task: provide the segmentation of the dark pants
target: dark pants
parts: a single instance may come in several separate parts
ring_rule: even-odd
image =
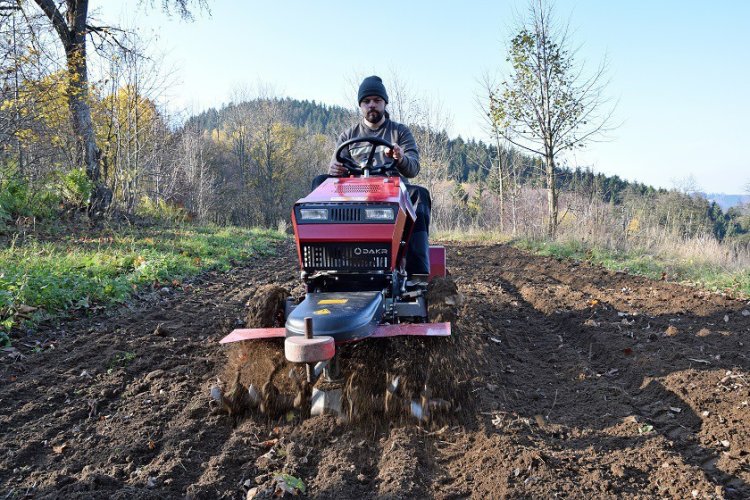
[[[406,258],[407,256],[406,270],[408,275],[419,274],[429,274],[430,265],[429,258],[429,243],[428,239],[429,231],[431,207],[431,198],[429,192],[426,188],[417,185],[407,184],[407,191],[412,202],[415,207],[416,216],[416,220],[409,243]],[[316,189],[323,181],[332,176],[326,174],[322,174],[315,177],[312,183],[312,190]]]

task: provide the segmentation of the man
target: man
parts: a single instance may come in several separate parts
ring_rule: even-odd
[[[341,134],[338,139],[337,146],[350,139],[364,136],[381,138],[393,144],[393,149],[377,146],[372,165],[383,165],[393,159],[397,170],[402,178],[414,178],[420,171],[419,152],[413,136],[407,126],[390,120],[389,115],[385,108],[388,103],[388,95],[380,77],[371,75],[363,80],[358,91],[358,101],[363,120]],[[416,204],[417,221],[412,233],[407,254],[407,263],[406,270],[409,275],[429,273],[429,250],[428,237],[431,203],[429,192],[423,187],[406,184],[411,198]],[[355,143],[341,153],[360,164],[365,161],[374,145],[367,143]],[[317,176],[313,182],[313,190],[328,177],[348,175],[347,169],[334,157],[329,165],[328,174]]]

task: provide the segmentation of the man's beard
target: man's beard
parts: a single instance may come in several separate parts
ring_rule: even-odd
[[[382,113],[377,110],[370,110],[369,112],[368,110],[366,117],[367,121],[374,124],[379,123],[383,116],[383,113]]]

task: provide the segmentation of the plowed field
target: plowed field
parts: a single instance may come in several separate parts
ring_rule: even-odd
[[[347,424],[328,416],[301,421],[272,420],[256,415],[236,421],[213,404],[208,394],[226,363],[227,351],[217,340],[243,322],[247,300],[259,285],[274,283],[299,292],[296,255],[291,245],[283,244],[275,257],[258,259],[226,273],[208,273],[179,289],[162,289],[131,304],[99,312],[96,316],[44,326],[32,337],[13,340],[19,351],[3,352],[0,367],[0,498],[245,498],[249,489],[264,497],[274,492],[279,472],[302,479],[308,496],[319,498],[431,497],[616,498],[750,498],[750,304],[678,285],[611,272],[591,265],[529,255],[509,246],[448,245],[449,268],[464,299],[457,324],[456,357],[466,369],[446,364],[462,380],[469,402],[450,422],[421,426],[407,419],[363,425]],[[42,353],[23,346],[43,339]]]

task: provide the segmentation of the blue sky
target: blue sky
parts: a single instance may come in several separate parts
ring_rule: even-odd
[[[453,117],[449,135],[487,139],[476,103],[482,75],[488,73],[503,77],[506,44],[517,16],[525,12],[527,3],[523,0],[463,2],[384,0],[378,2],[211,0],[211,16],[198,14],[192,23],[165,16],[158,8],[141,8],[136,0],[117,2],[94,0],[90,6],[96,18],[137,28],[150,42],[153,52],[164,54],[166,64],[175,68],[176,83],[165,97],[169,109],[196,112],[230,102],[233,90],[262,83],[272,86],[277,95],[345,106],[356,105],[350,82],[354,75],[379,74],[385,78],[395,71],[417,97],[442,101],[443,109]],[[746,151],[746,122],[750,117],[750,29],[750,1],[648,1],[558,0],[554,5],[557,17],[570,25],[572,45],[580,47],[576,59],[592,69],[606,56],[609,65],[607,95],[617,102],[615,121],[621,124],[606,142],[591,143],[583,152],[567,158],[567,165],[589,167],[596,171],[667,188],[691,176],[699,188],[708,192],[742,193],[750,179],[750,157]]]

